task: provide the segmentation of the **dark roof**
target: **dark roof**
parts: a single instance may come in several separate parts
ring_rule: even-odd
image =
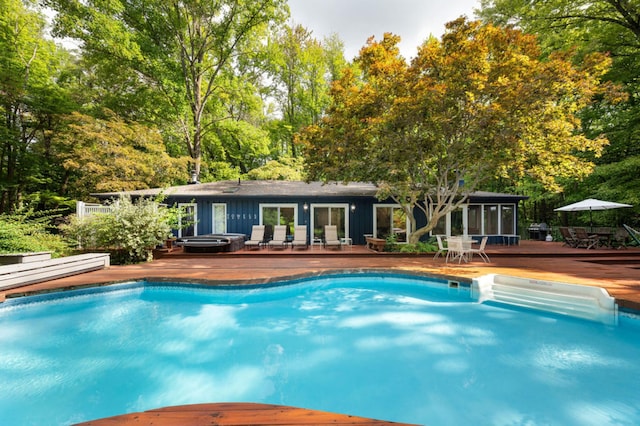
[[[128,194],[132,196],[155,196],[162,193],[168,196],[194,197],[203,196],[248,197],[280,196],[285,197],[314,196],[349,196],[374,197],[377,191],[377,187],[369,183],[348,183],[350,184],[313,182],[289,181],[255,180],[237,181],[222,181],[176,186],[168,188],[159,188],[119,192],[92,194],[102,198],[110,198],[124,194]]]
[[[129,191],[92,194],[100,198],[113,198],[123,194],[128,194],[132,196],[152,197],[161,194],[172,197],[181,197],[188,198],[216,196],[234,198],[263,197],[334,197],[338,196],[349,197],[375,197],[378,190],[377,186],[371,183],[353,182],[347,184],[314,182],[261,180],[249,180],[241,181],[233,180],[183,185],[166,188],[157,188]],[[511,201],[527,199],[529,197],[508,194],[478,191],[471,195],[471,200],[475,202],[497,202],[502,199]]]

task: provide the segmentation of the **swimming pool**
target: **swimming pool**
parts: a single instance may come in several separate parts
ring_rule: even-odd
[[[3,425],[65,424],[170,405],[194,403],[246,401],[289,405],[396,421],[434,425],[453,424],[528,425],[539,424],[583,425],[640,424],[640,320],[622,316],[617,327],[570,318],[473,302],[468,287],[449,288],[445,282],[393,275],[354,274],[325,277],[264,288],[217,288],[161,283],[134,283],[93,290],[11,301],[0,307],[0,417]]]

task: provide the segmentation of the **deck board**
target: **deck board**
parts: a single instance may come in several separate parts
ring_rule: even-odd
[[[398,423],[347,415],[287,406],[252,403],[210,403],[168,407],[122,415],[80,423],[76,426],[144,425],[173,426],[183,425],[196,426],[212,425],[223,426],[242,426],[246,425],[261,426],[298,426],[311,425],[318,426],[331,425],[346,426],[350,425],[357,426],[416,426],[405,423]]]

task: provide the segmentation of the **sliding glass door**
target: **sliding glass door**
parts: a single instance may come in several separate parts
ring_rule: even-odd
[[[267,240],[273,237],[273,227],[277,225],[283,225],[287,227],[287,234],[288,236],[292,235],[293,230],[296,224],[297,210],[297,204],[262,204],[260,211],[261,216],[260,223],[265,226],[265,237]]]
[[[347,217],[348,208],[348,204],[338,204],[334,205],[311,205],[311,224],[313,231],[313,239],[324,239],[324,229],[325,225],[336,225],[339,239],[348,236],[348,215]]]

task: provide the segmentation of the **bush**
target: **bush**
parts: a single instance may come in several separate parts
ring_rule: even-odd
[[[48,225],[54,218],[43,213],[40,217],[33,212],[28,212],[21,212],[10,215],[0,215],[0,253],[8,254],[13,253],[36,252],[47,251],[52,252],[52,257],[58,257],[63,256],[71,252],[70,244],[61,236],[48,231]]]
[[[401,244],[397,243],[397,239],[396,235],[393,235],[386,238],[385,251],[390,252],[413,253],[432,253],[438,251],[436,240],[433,238],[426,242],[421,241],[415,244]]]
[[[138,199],[134,204],[129,197],[123,196],[111,204],[112,209],[110,213],[94,214],[80,219],[76,216],[72,217],[70,224],[64,227],[65,234],[77,240],[81,247],[88,249],[97,249],[108,250],[114,254],[114,263],[137,263],[152,260],[153,249],[164,242],[171,235],[171,231],[177,222],[178,212],[176,208],[169,208],[161,207],[158,201],[142,198]]]

